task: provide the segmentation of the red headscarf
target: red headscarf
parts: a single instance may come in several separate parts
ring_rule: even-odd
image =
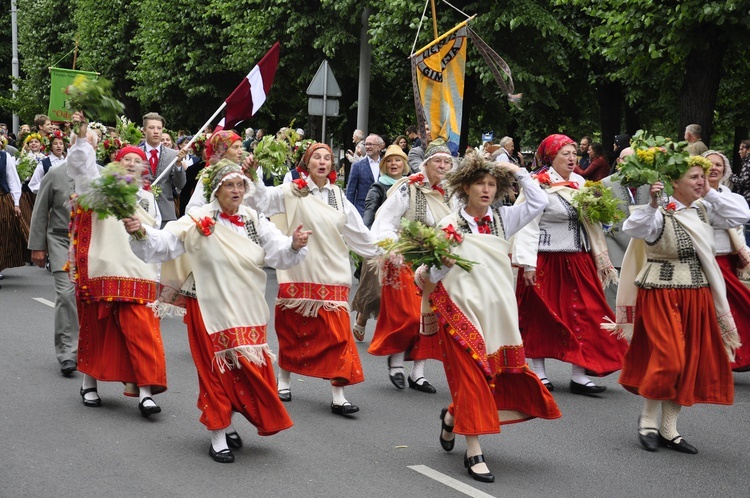
[[[544,166],[551,166],[552,162],[558,153],[564,146],[572,144],[575,145],[575,141],[563,134],[554,134],[545,138],[541,143],[537,151],[537,156]]]
[[[119,162],[127,153],[134,153],[140,156],[143,161],[147,161],[147,157],[144,151],[138,147],[133,146],[129,145],[122,148],[118,151],[114,161]]]
[[[241,137],[233,131],[226,130],[222,130],[211,135],[207,142],[206,149],[206,155],[210,162],[212,158],[216,161],[220,160],[235,141],[241,141]]]

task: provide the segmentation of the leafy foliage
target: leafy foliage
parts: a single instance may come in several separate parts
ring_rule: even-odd
[[[610,188],[604,186],[601,182],[587,181],[584,186],[575,193],[572,198],[573,203],[580,217],[594,224],[599,223],[610,226],[615,224],[625,218],[625,213],[618,208],[619,201],[613,194]]]
[[[626,157],[616,176],[623,185],[635,188],[660,181],[664,183],[664,189],[667,195],[672,195],[673,191],[671,181],[678,180],[690,167],[688,160],[689,154],[685,148],[686,142],[674,142],[669,138],[650,135],[640,129],[632,138],[631,145],[636,153]]]

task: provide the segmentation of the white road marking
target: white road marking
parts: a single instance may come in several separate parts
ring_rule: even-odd
[[[53,308],[55,307],[55,303],[52,302],[43,298],[34,298],[32,299],[40,303],[48,306]]]
[[[476,498],[494,498],[493,495],[488,494],[464,483],[439,472],[429,467],[422,465],[416,465],[407,467],[439,482],[464,494]]]

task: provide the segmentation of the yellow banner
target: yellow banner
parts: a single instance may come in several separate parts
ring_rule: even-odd
[[[433,138],[441,137],[457,147],[460,139],[465,73],[467,30],[464,23],[414,55],[412,61],[415,72],[419,100],[422,107]]]

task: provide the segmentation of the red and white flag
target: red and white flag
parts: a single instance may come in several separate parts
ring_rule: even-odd
[[[280,44],[276,42],[225,101],[226,105],[225,115],[214,130],[219,131],[225,128],[234,128],[243,121],[252,117],[263,104],[271,88],[279,62]]]

